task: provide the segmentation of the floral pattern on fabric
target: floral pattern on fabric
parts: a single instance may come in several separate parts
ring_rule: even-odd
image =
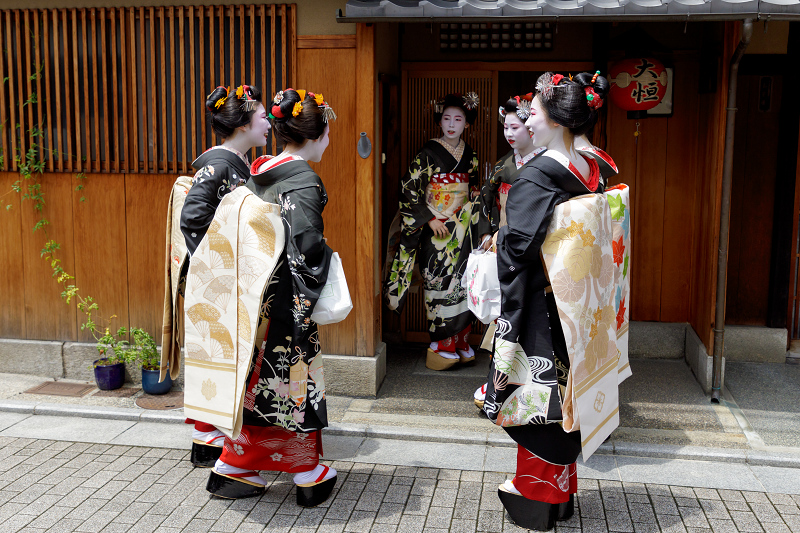
[[[401,231],[400,242],[387,277],[384,294],[390,309],[400,311],[405,303],[413,274],[414,266],[417,261],[423,279],[424,297],[431,340],[436,341],[450,337],[463,330],[473,319],[468,309],[466,291],[460,285],[469,253],[476,246],[477,234],[471,227],[478,222],[477,202],[469,201],[469,189],[478,189],[478,160],[473,150],[465,143],[462,158],[457,161],[437,140],[430,140],[415,157],[401,181],[401,196],[400,203]],[[447,226],[450,235],[437,238],[427,223],[436,216]],[[436,175],[463,174],[467,177],[451,183],[432,183]]]
[[[313,469],[319,462],[319,457],[322,452],[319,436],[319,432],[299,433],[276,427],[245,426],[236,440],[225,438],[221,460],[231,466],[251,470],[259,470],[278,471],[292,473],[304,472]]]

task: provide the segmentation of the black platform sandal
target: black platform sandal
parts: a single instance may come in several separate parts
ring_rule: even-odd
[[[297,505],[304,507],[314,507],[326,501],[331,494],[335,486],[338,475],[328,479],[324,479],[325,475],[330,471],[329,467],[323,465],[324,469],[318,478],[316,482],[297,485]]]
[[[209,468],[213,467],[223,451],[223,447],[211,445],[198,440],[194,438],[192,445],[191,455],[190,459],[193,466],[200,468]]]
[[[267,490],[265,486],[242,478],[259,474],[256,472],[246,472],[235,474],[221,474],[212,469],[206,488],[206,490],[215,496],[228,499],[239,499],[260,496]]]
[[[505,509],[515,524],[520,527],[538,531],[548,531],[554,528],[559,515],[559,504],[552,504],[528,499],[521,495],[509,491],[502,484],[498,488],[498,495]]]
[[[574,494],[570,494],[567,502],[560,503],[559,506],[558,516],[557,521],[565,521],[570,519],[574,514]]]

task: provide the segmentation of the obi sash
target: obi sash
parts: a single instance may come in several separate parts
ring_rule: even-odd
[[[497,198],[497,203],[498,211],[500,215],[500,219],[498,228],[501,228],[507,225],[506,209],[506,205],[508,197],[509,192],[513,184],[502,182],[499,187]]]
[[[439,173],[433,175],[426,189],[426,204],[433,215],[440,220],[447,220],[454,216],[463,206],[469,199],[469,175],[466,173]]]

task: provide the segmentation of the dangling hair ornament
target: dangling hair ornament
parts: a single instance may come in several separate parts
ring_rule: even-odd
[[[246,112],[253,111],[260,102],[252,98],[252,90],[249,85],[240,85],[236,90],[235,96],[239,99],[243,99],[244,103],[242,104],[241,109]]]
[[[444,105],[444,100],[437,101],[432,99],[431,104],[433,107],[435,115],[436,114],[443,113]]]
[[[470,111],[477,108],[480,102],[478,94],[474,92],[469,92],[463,96],[464,105]]]
[[[552,92],[564,78],[564,75],[558,74],[546,73],[539,78],[535,88],[537,92],[543,100],[547,100],[552,96]]]

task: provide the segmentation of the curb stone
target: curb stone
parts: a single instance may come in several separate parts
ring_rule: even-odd
[[[760,466],[800,468],[800,452],[787,451],[751,450],[623,442],[612,439],[600,446],[595,453],[599,455],[624,456],[701,461],[719,461]],[[501,447],[515,447],[516,443],[509,437],[493,434],[473,432],[432,431],[428,429],[395,427],[331,423],[325,432],[329,435],[346,437],[391,439],[440,443],[447,443]],[[103,408],[74,405],[26,402],[3,399],[0,403],[0,412],[24,414],[88,418],[154,423],[183,424],[185,419],[182,409],[157,411],[129,408]]]

